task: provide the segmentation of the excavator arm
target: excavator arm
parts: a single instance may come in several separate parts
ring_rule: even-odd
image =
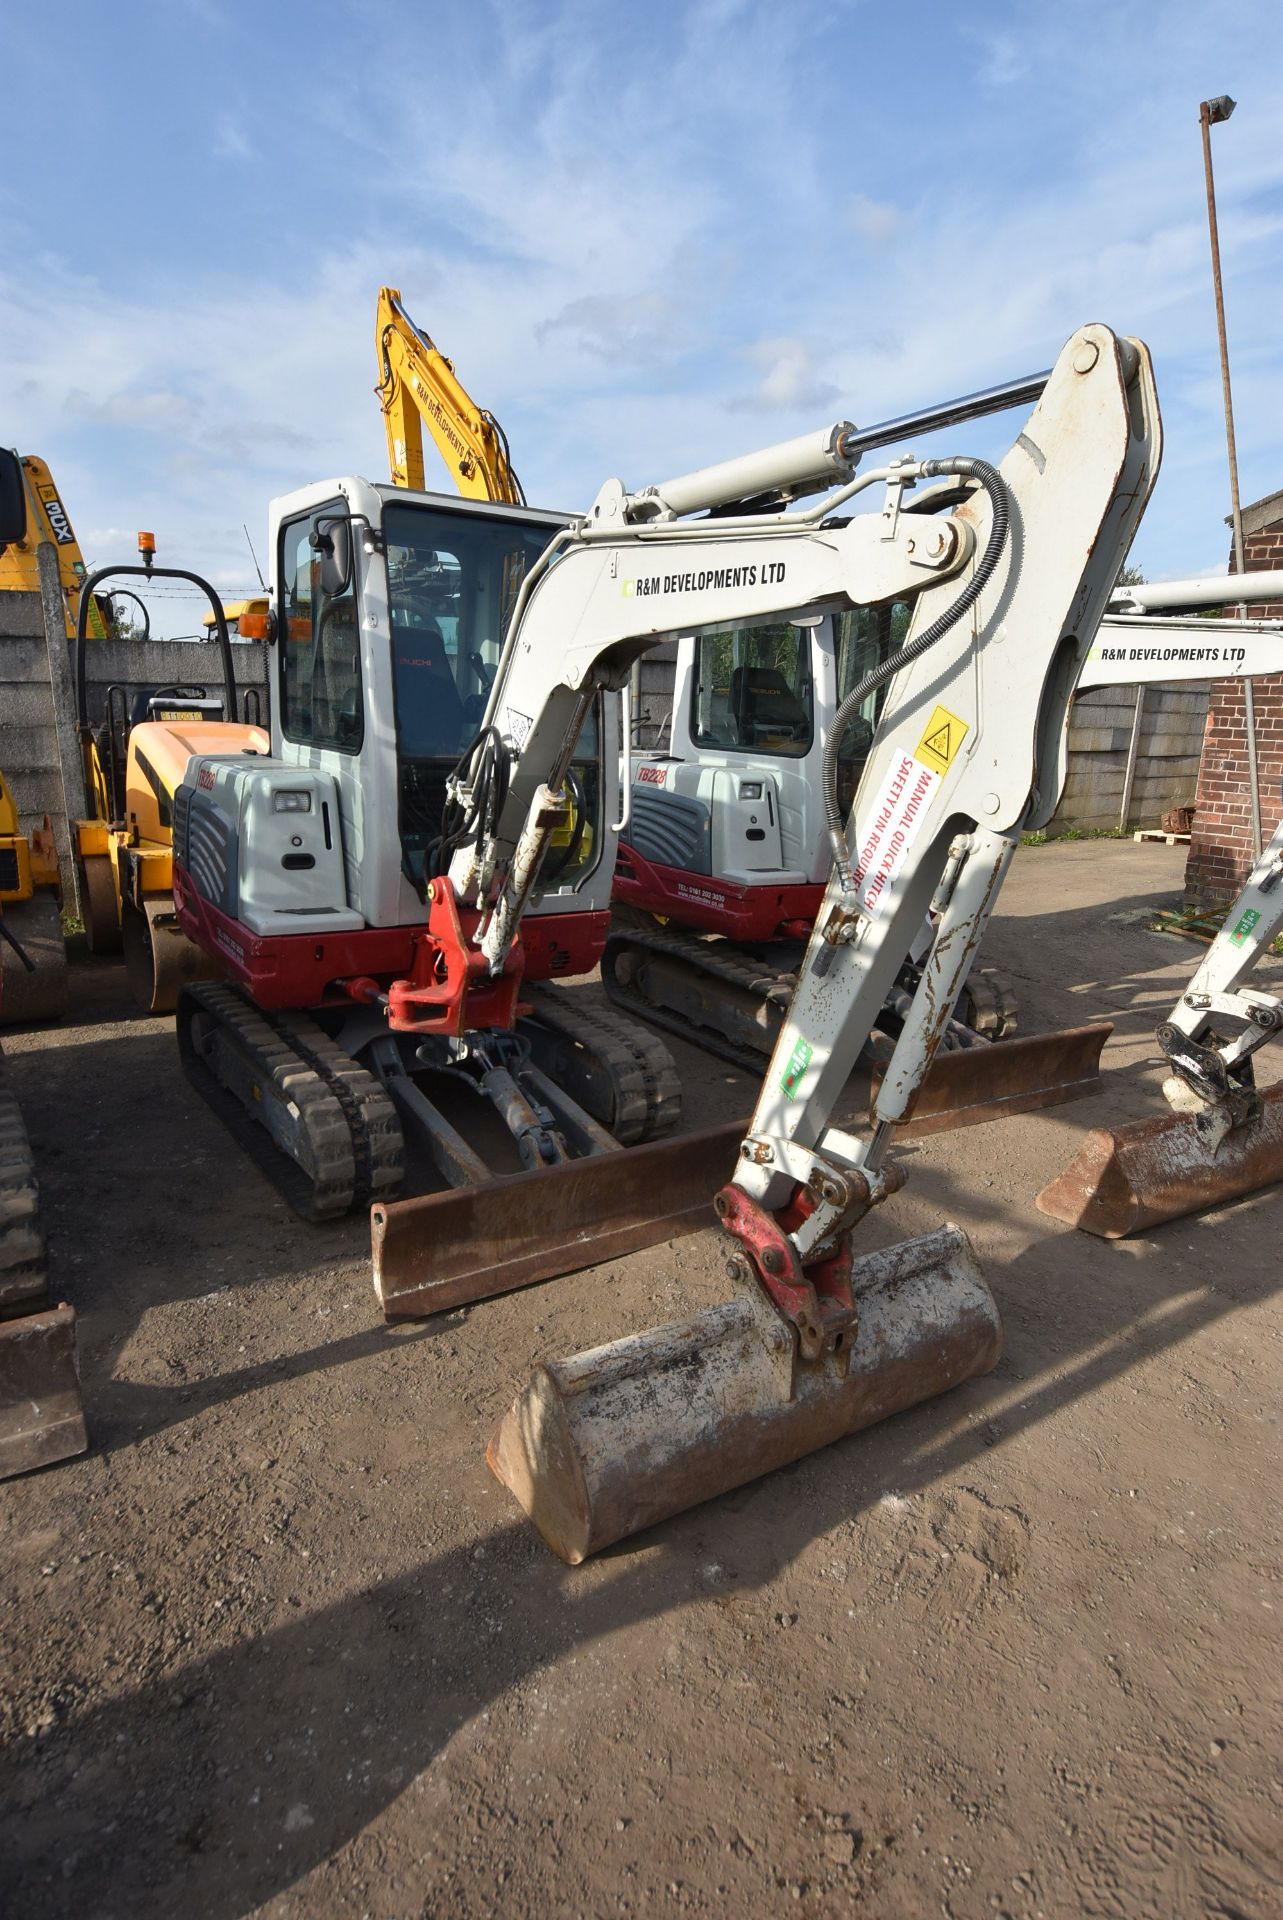
[[[379,293],[376,322],[376,345],[379,379],[376,389],[384,415],[392,481],[399,486],[423,491],[425,478],[422,430],[425,424],[460,492],[466,498],[525,505],[525,494],[513,469],[506,435],[492,413],[476,406],[454,372],[453,364],[406,313],[398,290],[384,286]]]
[[[1025,823],[1054,803],[1067,705],[1156,476],[1162,435],[1147,352],[1091,325],[1067,344],[1029,421],[997,471],[978,459],[901,460],[856,479],[847,425],[633,495],[609,482],[584,520],[559,537],[524,584],[489,700],[483,744],[455,776],[451,798],[465,827],[435,905],[440,975],[478,982],[508,969],[546,848],[566,810],[565,771],[594,692],[621,685],[635,658],[668,633],[912,597],[917,607],[905,646],[879,673],[892,681],[850,823],[834,813],[835,767],[824,771],[834,868],[784,1027],[716,1212],[728,1234],[736,1299],[724,1307],[540,1370],[498,1429],[489,1457],[553,1546],[571,1560],[995,1363],[1001,1343],[996,1309],[962,1235],[954,1228],[857,1261],[850,1229],[902,1181],[886,1150],[931,1063]],[[831,1124],[840,1093],[929,907],[938,914],[935,938],[864,1138]],[[905,490],[933,477],[980,482],[959,506],[933,516],[902,513]],[[877,485],[879,511],[848,518],[837,510]],[[512,1238],[528,1230],[530,1196],[513,1191]],[[786,512],[784,503],[838,484],[816,509]],[[781,510],[742,510],[772,497]]]

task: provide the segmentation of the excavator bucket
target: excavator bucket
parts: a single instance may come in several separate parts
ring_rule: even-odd
[[[432,1195],[376,1204],[370,1209],[375,1289],[388,1321],[421,1318],[588,1267],[713,1225],[712,1198],[734,1168],[745,1125],[741,1119],[719,1127],[568,1162],[555,1168],[512,1176]]]
[[[1070,1166],[1037,1196],[1037,1207],[1052,1218],[1100,1237],[1114,1240],[1227,1202],[1283,1181],[1283,1082],[1263,1091],[1261,1118],[1230,1131],[1213,1152],[1192,1116],[1166,1116],[1130,1123],[1117,1129],[1094,1128]]]
[[[848,1355],[807,1366],[795,1360],[794,1335],[753,1287],[690,1318],[540,1366],[501,1422],[486,1453],[491,1470],[514,1494],[553,1551],[572,1564],[660,1520],[734,1488],[995,1367],[1002,1349],[1001,1322],[993,1299],[961,1229],[949,1225],[932,1234],[856,1259],[854,1276],[859,1328]]]
[[[1100,1055],[1112,1029],[1112,1023],[1100,1023],[937,1053],[906,1121],[897,1126],[898,1137],[912,1139],[1012,1115],[1044,1109],[1101,1092]],[[870,1107],[874,1107],[882,1077],[878,1069],[872,1081]]]
[[[0,1323],[0,1480],[83,1453],[88,1446],[77,1363],[74,1309],[64,1304]]]

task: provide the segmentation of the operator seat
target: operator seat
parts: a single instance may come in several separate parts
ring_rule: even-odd
[[[782,670],[773,667],[739,666],[731,674],[731,704],[741,745],[747,746],[765,738],[805,741],[809,732],[809,719],[806,708],[790,686]]]
[[[405,757],[420,758],[457,754],[466,743],[462,718],[462,702],[454,679],[440,628],[433,622],[393,628],[393,653],[400,750]]]

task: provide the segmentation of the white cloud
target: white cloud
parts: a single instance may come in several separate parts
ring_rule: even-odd
[[[1028,56],[1017,35],[1009,32],[967,29],[967,36],[977,44],[980,53],[978,76],[983,85],[995,88],[1008,87],[1025,78],[1029,72]]]
[[[240,161],[248,161],[255,158],[255,150],[245,129],[243,118],[229,111],[224,111],[215,116],[213,150],[217,157]]]
[[[560,333],[585,350],[617,365],[622,357],[655,359],[673,354],[685,332],[677,306],[669,296],[656,290],[611,298],[588,294],[566,303],[559,312],[537,324],[535,334],[538,341],[554,340]]]
[[[753,389],[729,397],[726,404],[732,411],[755,412],[823,408],[838,398],[838,388],[822,377],[816,366],[812,350],[805,341],[794,337],[782,337],[757,342],[745,350],[746,357],[762,371]]]
[[[904,217],[903,210],[892,202],[876,200],[865,194],[855,194],[847,206],[847,217],[855,232],[872,247],[884,247],[894,239],[902,224]]]

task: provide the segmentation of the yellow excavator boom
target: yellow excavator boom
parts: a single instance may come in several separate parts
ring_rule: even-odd
[[[458,379],[451,362],[407,315],[397,289],[383,286],[379,293],[376,324],[376,347],[380,377],[376,389],[384,416],[392,481],[397,485],[420,491],[425,488],[422,426],[426,425],[462,496],[469,498],[525,505],[525,494],[513,469],[506,434],[491,412],[477,407]]]
[[[0,549],[0,592],[10,591],[40,593],[37,552],[40,541],[49,540],[57,554],[60,580],[65,602],[68,635],[72,635],[80,587],[87,569],[68,514],[46,462],[38,456],[28,454],[20,459],[27,510],[26,527],[22,538]],[[90,633],[93,638],[105,638],[106,628],[100,608],[95,604],[91,612]]]

